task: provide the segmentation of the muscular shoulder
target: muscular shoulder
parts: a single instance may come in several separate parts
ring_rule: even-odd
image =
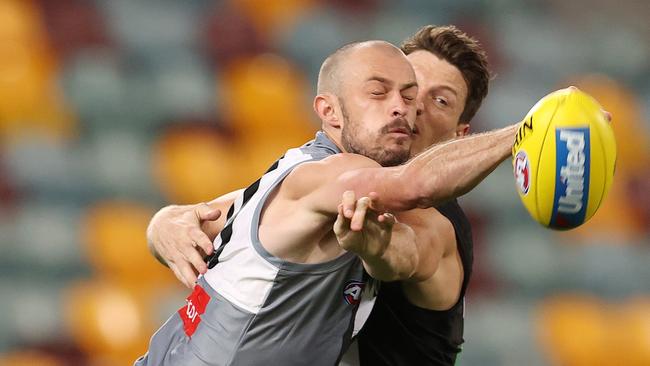
[[[421,210],[426,212],[425,216],[428,221],[428,223],[435,231],[443,244],[444,249],[443,256],[446,256],[452,254],[457,251],[456,235],[454,227],[450,220],[434,208],[430,208]]]
[[[434,276],[443,260],[457,253],[456,237],[454,228],[451,222],[435,208],[429,208],[427,209],[416,209],[404,212],[398,214],[398,219],[412,228],[416,235],[419,257],[418,269],[409,282],[416,282],[425,281]]]
[[[323,185],[341,178],[345,173],[364,168],[374,168],[381,167],[375,161],[362,155],[345,153],[339,153],[318,161],[308,162],[301,164],[292,171],[286,178],[283,184],[286,194],[295,199],[299,199],[308,195]]]
[[[448,310],[457,302],[460,294],[464,273],[456,241],[455,229],[450,221],[435,208],[417,210],[418,227],[420,228],[416,233],[423,233],[426,238],[423,244],[428,250],[418,266],[419,270],[418,276],[411,281],[404,281],[402,285],[406,296],[411,303],[420,307],[433,310]]]
[[[427,241],[434,240],[438,245],[442,244],[443,253],[456,250],[456,237],[454,227],[447,217],[443,216],[436,208],[428,208],[426,209],[416,209],[401,213],[399,217],[402,221],[413,227],[418,235],[420,234],[427,237]]]

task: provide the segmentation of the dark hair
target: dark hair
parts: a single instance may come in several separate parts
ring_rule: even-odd
[[[401,46],[402,51],[407,55],[418,50],[428,51],[458,68],[467,84],[468,92],[466,103],[459,122],[469,122],[477,112],[483,100],[487,96],[490,73],[486,54],[477,41],[452,25],[442,26],[427,25],[418,30],[415,34],[404,41]]]

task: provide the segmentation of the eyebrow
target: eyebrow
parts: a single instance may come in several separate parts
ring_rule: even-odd
[[[453,88],[447,85],[438,85],[431,87],[428,92],[430,93],[438,89],[442,89],[447,90],[456,96],[458,96],[458,92]]]
[[[387,83],[388,81],[387,79],[379,76],[371,76],[365,81],[378,81],[383,83]]]
[[[417,82],[409,82],[411,83],[404,84],[400,89],[400,91],[403,91],[409,89],[413,87],[417,87],[418,86]]]
[[[366,82],[371,81],[378,81],[382,83],[391,84],[392,86],[393,82],[383,77],[377,76],[370,76],[366,81]],[[417,82],[413,82],[407,83],[400,86],[399,90],[401,91],[406,90],[413,87],[417,87],[418,86]]]

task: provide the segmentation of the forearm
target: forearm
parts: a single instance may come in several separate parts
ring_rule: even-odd
[[[324,212],[335,212],[337,201],[343,191],[351,190],[362,196],[375,192],[379,194],[379,205],[388,212],[405,211],[417,208],[429,208],[464,194],[472,189],[510,155],[518,125],[513,125],[503,129],[469,136],[433,146],[414,158],[404,165],[386,168],[372,167],[354,169],[340,175],[334,184],[328,186],[328,196],[319,196],[317,202]]]
[[[383,253],[357,253],[363,262],[364,267],[369,274],[375,279],[383,281],[389,281],[404,280],[410,278],[416,271],[418,264],[418,252],[416,244],[416,236],[414,231],[407,225],[398,223],[394,225],[390,243]]]
[[[420,208],[432,207],[447,200],[460,196],[470,191],[488,175],[503,161],[510,155],[518,124],[492,132],[473,135],[434,146],[416,157],[404,166],[401,178],[416,195],[413,203]]]

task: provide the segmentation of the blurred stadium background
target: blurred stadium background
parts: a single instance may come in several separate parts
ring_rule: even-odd
[[[287,148],[307,141],[318,126],[310,108],[318,67],[327,54],[348,41],[377,38],[398,42],[424,24],[454,24],[483,41],[496,74],[489,96],[473,124],[473,131],[493,129],[521,119],[534,102],[550,91],[573,83],[595,96],[613,115],[620,154],[613,189],[593,221],[576,231],[561,233],[545,230],[529,218],[515,193],[510,164],[504,164],[462,202],[474,223],[476,268],[467,301],[465,346],[459,365],[650,365],[650,13],[648,1],[528,0],[410,0],[229,0],[109,0],[0,0],[0,365],[128,365],[145,350],[148,338],[169,314],[179,308],[187,291],[147,254],[144,233],[149,217],[164,204],[198,202],[248,184]]]

